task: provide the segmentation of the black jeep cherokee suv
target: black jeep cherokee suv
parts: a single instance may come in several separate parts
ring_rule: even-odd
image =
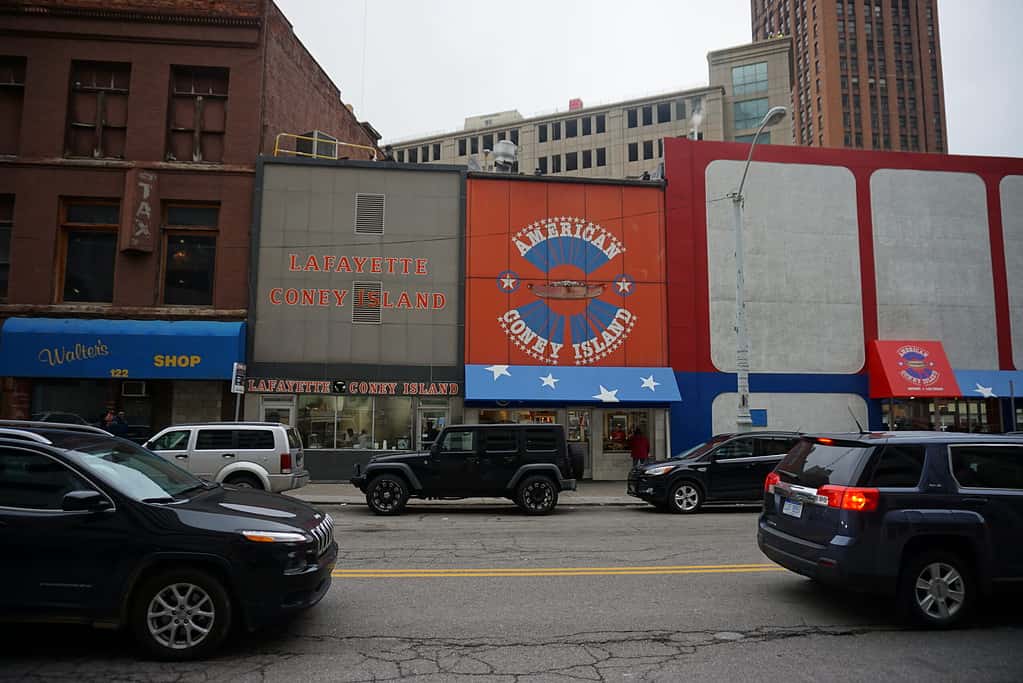
[[[368,506],[377,514],[400,514],[410,497],[430,498],[505,497],[513,500],[529,514],[548,514],[554,509],[560,491],[575,489],[579,462],[574,464],[568,453],[564,430],[561,425],[539,425],[495,424],[491,425],[461,425],[445,427],[429,451],[373,457],[363,470],[358,465],[351,483],[365,493]]]
[[[235,489],[203,481],[135,444],[87,425],[0,422],[0,620],[74,622],[110,627],[126,626],[149,654],[162,659],[183,660],[211,654],[235,623],[254,628],[316,604],[329,589],[337,551],[331,518],[297,500],[260,491]]]
[[[668,511],[687,514],[698,512],[705,502],[761,502],[764,479],[798,440],[798,433],[777,431],[718,435],[665,461],[655,461],[630,471],[627,484],[627,493]]]
[[[904,613],[925,626],[948,627],[963,620],[979,598],[1001,584],[1023,580],[1023,437],[925,432],[895,432],[804,437],[765,480],[764,509],[759,521],[758,545],[769,558],[788,569],[822,582],[894,595]]]

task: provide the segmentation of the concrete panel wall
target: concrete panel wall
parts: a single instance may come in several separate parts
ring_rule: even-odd
[[[1013,363],[1016,369],[1023,369],[1023,176],[1007,176],[1001,181],[1000,190],[1008,290],[1013,357]]]
[[[885,169],[873,173],[870,184],[873,220],[878,309],[878,331],[880,339],[933,339],[942,341],[952,367],[967,369],[998,369],[991,258],[985,187],[981,179],[974,174]]]
[[[751,371],[756,372],[858,373],[864,363],[860,269],[854,177],[846,168],[793,164],[753,163],[746,180],[744,229],[747,324],[751,341]],[[708,261],[710,300],[711,355],[714,365],[721,371],[735,370],[735,268],[732,202],[725,196],[737,188],[744,162],[719,160],[708,164],[706,174]]]
[[[768,420],[766,430],[796,430],[806,432],[856,432],[857,428],[849,409],[866,429],[868,424],[867,405],[863,398],[857,394],[801,393],[753,393],[750,399],[751,409],[766,409]],[[719,394],[714,400],[712,406],[713,434],[735,432],[735,416],[738,399],[735,392]]]

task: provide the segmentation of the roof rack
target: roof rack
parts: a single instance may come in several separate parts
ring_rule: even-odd
[[[52,441],[41,435],[30,431],[5,427],[0,426],[0,437],[8,437],[29,440],[48,445],[52,445]]]
[[[99,434],[107,436],[113,436],[110,432],[94,426],[90,425],[22,420],[0,420],[0,428],[4,427],[23,428],[19,431],[26,431],[32,429],[45,429],[67,431],[73,431]]]

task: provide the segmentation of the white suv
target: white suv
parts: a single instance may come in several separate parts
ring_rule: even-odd
[[[275,492],[280,492],[305,486],[309,481],[309,474],[304,468],[302,443],[298,432],[292,427],[279,423],[224,422],[220,423],[174,425],[163,430],[146,442],[145,447],[200,477],[242,488],[252,488]]]

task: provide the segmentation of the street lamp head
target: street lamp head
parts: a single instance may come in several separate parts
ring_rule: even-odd
[[[787,114],[787,108],[783,106],[777,106],[770,109],[766,114],[761,125],[763,127],[774,125],[780,122]]]

